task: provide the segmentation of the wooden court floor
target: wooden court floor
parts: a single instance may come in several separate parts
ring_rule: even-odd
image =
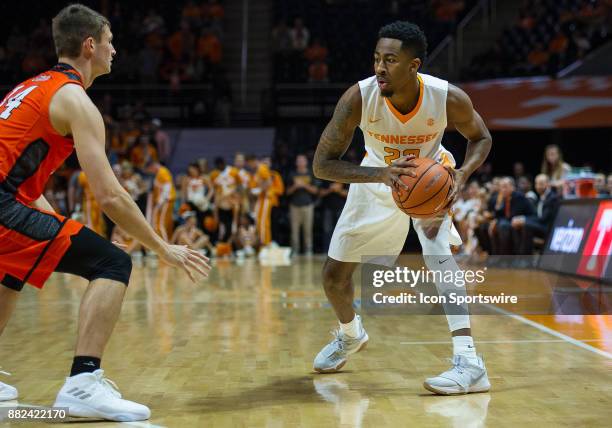
[[[492,386],[490,393],[453,397],[433,396],[422,388],[423,379],[447,369],[451,350],[445,318],[438,316],[398,316],[364,317],[364,324],[371,338],[367,350],[351,358],[341,374],[321,375],[312,373],[312,359],[331,338],[329,332],[336,322],[319,283],[322,258],[297,259],[289,266],[263,266],[251,260],[242,263],[219,261],[211,277],[196,285],[190,283],[184,274],[162,266],[135,268],[123,311],[102,364],[109,378],[117,383],[125,397],[149,405],[153,415],[148,423],[73,422],[51,426],[218,427],[481,427],[531,426],[546,427],[610,427],[612,422],[612,316],[535,317],[473,316],[472,325],[478,351],[484,354]],[[50,406],[70,366],[80,297],[86,285],[76,278],[60,274],[53,277],[42,292],[26,288],[15,313],[0,341],[0,365],[14,376],[0,378],[19,387],[21,404]],[[509,281],[516,280],[511,272],[505,274]]]

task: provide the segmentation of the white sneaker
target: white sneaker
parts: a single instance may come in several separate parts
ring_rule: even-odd
[[[8,401],[17,399],[18,395],[17,389],[10,385],[0,382],[0,401]],[[10,373],[0,370],[0,374],[2,374],[10,376]]]
[[[66,382],[57,395],[54,407],[68,407],[68,416],[75,417],[100,418],[115,421],[126,422],[148,420],[151,414],[149,408],[143,405],[123,399],[116,385],[108,379],[104,378],[104,371],[99,369],[91,373],[84,373],[71,377],[66,378]]]
[[[356,315],[361,328],[361,332],[360,336],[356,338],[352,338],[346,335],[339,329],[333,331],[334,340],[325,346],[316,356],[313,365],[313,369],[320,373],[331,373],[339,371],[346,363],[349,355],[359,352],[366,347],[369,337],[361,324],[361,319],[359,315]]]
[[[466,357],[462,355],[455,355],[452,360],[453,367],[447,371],[435,377],[426,379],[423,385],[426,389],[437,394],[444,395],[458,395],[472,393],[489,391],[490,387],[486,368],[483,359],[479,356],[476,364],[470,363]]]

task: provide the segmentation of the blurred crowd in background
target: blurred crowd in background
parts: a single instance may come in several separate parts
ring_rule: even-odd
[[[471,65],[461,72],[463,80],[474,80],[508,76],[553,75],[578,59],[584,58],[586,54],[612,38],[612,0],[523,0],[519,16],[514,24],[504,30],[491,49],[472,58]]]
[[[210,82],[224,72],[222,65],[225,11],[219,0],[189,1],[184,2],[164,2],[155,7],[129,2],[114,2],[102,1],[98,10],[109,19],[115,42],[119,44],[112,74],[101,79],[105,82],[149,84],[154,83],[167,83],[175,87],[184,82]],[[17,82],[53,66],[57,60],[53,47],[50,22],[57,10],[51,8],[47,17],[32,22],[28,15],[23,16],[21,22],[13,22],[2,31],[4,37],[0,40],[0,82]]]
[[[447,35],[454,30],[457,24],[476,2],[475,0],[382,0],[378,1],[358,0],[354,1],[342,0],[306,0],[299,2],[287,0],[277,0],[275,9],[276,23],[271,33],[271,44],[274,55],[274,78],[276,83],[299,82],[344,82],[358,80],[371,73],[372,48],[375,44],[378,30],[382,25],[399,19],[410,20],[419,24],[426,34],[431,50]]]
[[[257,157],[247,153],[236,153],[233,159],[199,159],[175,177],[165,165],[169,154],[169,138],[158,119],[141,118],[137,120],[132,117],[125,122],[125,127],[115,128],[111,119],[107,118],[107,155],[118,178],[160,235],[170,241],[193,246],[215,256],[244,257],[255,255],[262,246],[272,245],[291,246],[294,254],[313,254],[327,251],[333,230],[343,208],[348,192],[348,185],[319,181],[314,177],[310,164],[313,151],[291,155],[285,150],[278,150],[271,156]],[[576,197],[578,191],[571,180],[572,168],[564,159],[559,146],[551,145],[544,150],[540,171],[527,171],[521,162],[514,163],[512,176],[497,176],[490,163],[483,164],[471,178],[453,209],[453,219],[465,243],[456,251],[476,257],[495,254],[530,254],[542,247],[552,224],[560,199]],[[130,251],[140,253],[141,248],[121,231],[114,228],[111,221],[102,214],[91,193],[85,176],[76,166],[71,168],[68,162],[49,184],[46,196],[57,211],[82,221],[98,233],[128,245]],[[581,196],[608,197],[612,196],[612,174],[594,173],[594,186]],[[344,159],[357,163],[362,159],[355,149],[350,149]]]

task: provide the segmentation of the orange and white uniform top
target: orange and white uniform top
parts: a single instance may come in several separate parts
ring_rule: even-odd
[[[215,186],[216,194],[217,192],[218,197],[227,197],[233,195],[237,191],[238,187],[242,185],[242,180],[240,176],[240,171],[236,168],[232,166],[227,166],[223,171],[214,174],[211,178]]]
[[[455,159],[441,144],[447,121],[446,105],[448,89],[448,82],[429,75],[418,73],[419,91],[416,105],[412,111],[402,114],[393,106],[388,98],[382,97],[376,75],[359,82],[362,104],[360,127],[363,132],[367,154],[361,162],[363,166],[384,167],[400,157],[412,154],[418,157],[427,157],[449,166],[455,167]],[[435,238],[429,240],[424,232],[431,219],[412,219],[397,208],[391,193],[391,188],[383,183],[352,183],[349,188],[348,197],[331,239],[328,255],[337,261],[362,263],[365,256],[374,263],[392,266],[402,249],[412,222],[423,248],[424,254],[450,254],[450,237],[458,237],[450,216],[446,215],[442,220]]]
[[[185,187],[186,185],[186,194],[185,196],[187,201],[192,203],[197,206],[198,209],[202,211],[207,211],[210,207],[210,202],[207,197],[207,181],[204,177],[200,176],[201,177],[187,177]]]
[[[418,101],[414,109],[406,114],[401,114],[392,104],[388,98],[381,96],[376,75],[359,82],[362,101],[362,110],[360,126],[364,136],[367,155],[361,165],[383,167],[402,156],[413,154],[419,157],[427,157],[454,167],[455,161],[451,153],[446,150],[441,144],[443,134],[447,124],[446,102],[449,82],[429,75],[418,73],[419,87]],[[382,185],[389,191],[389,187]]]
[[[167,202],[171,202],[175,200],[176,196],[176,191],[174,186],[172,174],[166,167],[162,166],[161,165],[155,177],[153,187],[153,203],[156,205]]]

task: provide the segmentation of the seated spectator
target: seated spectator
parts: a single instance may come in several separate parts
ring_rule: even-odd
[[[537,199],[537,195],[532,189],[531,182],[527,176],[521,176],[516,180],[518,191],[528,198],[530,201],[535,202]]]
[[[471,181],[469,185],[463,190],[459,198],[453,207],[453,220],[463,241],[466,245],[470,239],[470,226],[473,224],[474,218],[477,214],[480,203],[479,195],[480,187],[476,181]]]
[[[307,81],[315,83],[324,82],[328,82],[328,67],[326,63],[322,61],[317,61],[309,65],[308,72],[309,77]]]
[[[284,20],[281,20],[278,24],[272,31],[272,48],[274,53],[281,54],[286,54],[292,49],[293,45],[291,33]]]
[[[201,21],[201,8],[192,0],[188,0],[183,8],[181,14],[182,18],[192,26],[199,26]]]
[[[133,146],[137,142],[139,137],[142,131],[136,126],[136,122],[131,118],[126,121],[122,131],[120,133],[119,137],[121,141],[120,148],[126,148],[126,150]]]
[[[527,59],[532,71],[538,73],[546,73],[546,67],[550,59],[550,55],[548,51],[544,49],[544,46],[539,42],[532,51],[528,55]]]
[[[185,222],[184,224],[176,228],[173,234],[170,243],[178,245],[185,245],[194,250],[207,250],[209,255],[212,254],[212,247],[209,236],[197,227],[197,217],[195,212],[187,211],[182,216]]]
[[[302,19],[298,17],[294,22],[294,27],[290,29],[290,33],[292,44],[292,48],[297,51],[304,51],[308,47],[310,38],[310,34],[309,29],[305,27]]]
[[[315,38],[312,44],[304,51],[304,56],[309,62],[324,61],[327,59],[328,53],[328,49],[321,42],[320,38]]]
[[[156,162],[160,159],[158,157],[157,150],[151,144],[149,135],[144,134],[139,137],[139,141],[137,145],[132,148],[130,155],[130,161],[133,166],[138,170],[142,171],[147,164],[151,162]]]
[[[610,196],[607,190],[606,182],[606,178],[605,174],[601,173],[597,173],[599,174],[596,174],[594,186],[597,193],[597,197],[605,198],[606,197]]]
[[[535,178],[535,188],[537,196],[535,203],[535,212],[529,215],[518,215],[513,217],[511,221],[514,236],[514,240],[517,244],[516,248],[517,254],[524,255],[529,255],[533,254],[533,240],[534,236],[540,238],[545,239],[554,220],[559,201],[559,197],[553,188],[552,189],[547,175],[541,174]]]
[[[612,196],[612,174],[610,174],[607,176],[606,183],[607,191],[609,196]]]
[[[513,236],[512,229],[512,222],[514,217],[521,216],[530,216],[534,214],[534,210],[532,205],[525,196],[515,190],[515,185],[514,180],[510,177],[505,177],[500,180],[500,189],[493,206],[489,207],[493,214],[494,218],[490,225],[489,230],[493,254],[500,255],[505,255],[516,254],[518,245]]]
[[[258,238],[258,234],[255,225],[248,215],[244,214],[240,216],[240,223],[236,234],[234,238],[233,245],[236,250],[236,255],[239,257],[250,256],[255,254],[259,248],[260,244]]]
[[[225,14],[223,6],[216,0],[208,0],[208,3],[205,2],[202,6],[202,16],[205,18],[215,20],[219,20],[223,19]]]
[[[220,64],[222,57],[222,46],[219,39],[211,29],[203,28],[196,44],[196,57],[204,60],[210,64],[215,65]]]
[[[171,56],[175,61],[179,61],[183,60],[187,57],[189,57],[193,50],[195,43],[195,38],[190,28],[189,21],[183,20],[180,25],[180,29],[173,33],[169,38],[167,44]]]

